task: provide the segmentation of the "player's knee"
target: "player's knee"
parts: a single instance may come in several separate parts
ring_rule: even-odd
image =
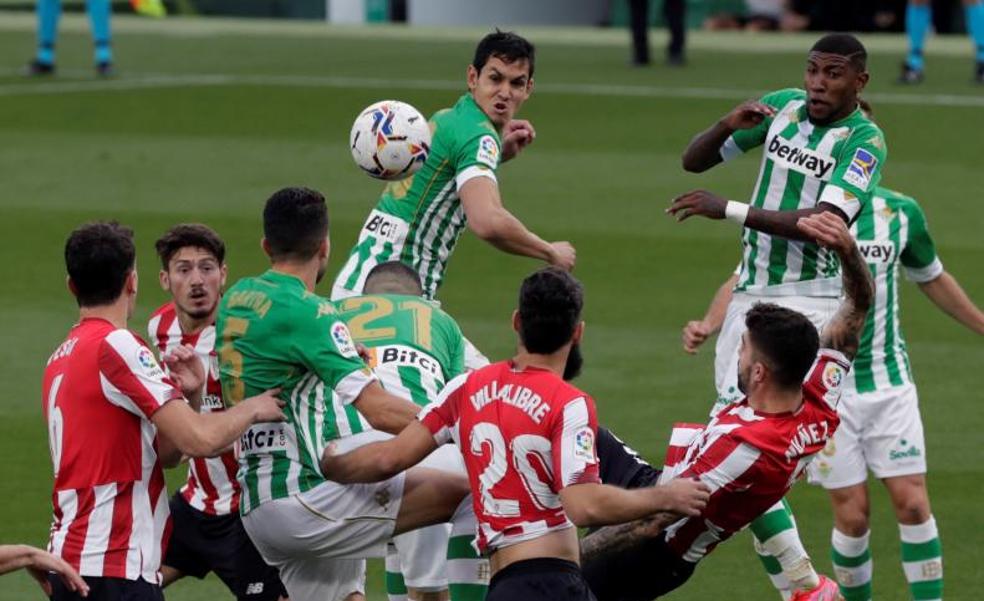
[[[838,515],[836,521],[836,528],[842,533],[852,537],[859,537],[865,534],[869,529],[869,516],[863,512],[857,511],[851,512],[847,512],[843,515]]]
[[[927,521],[931,517],[931,513],[928,501],[923,497],[909,497],[895,500],[895,509],[898,521],[903,524],[921,524]]]

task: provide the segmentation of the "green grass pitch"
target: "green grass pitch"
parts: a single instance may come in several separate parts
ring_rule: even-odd
[[[43,363],[77,316],[66,288],[61,254],[66,233],[85,220],[115,218],[136,228],[142,289],[133,327],[142,332],[148,315],[162,300],[152,242],[166,227],[182,221],[205,221],[225,236],[231,280],[266,268],[259,246],[260,207],[271,190],[302,183],[327,193],[332,217],[332,275],[343,260],[381,186],[359,172],[348,156],[347,134],[357,110],[384,97],[408,101],[427,114],[452,104],[464,87],[464,71],[481,30],[354,29],[258,22],[117,19],[115,41],[120,77],[104,83],[93,78],[87,27],[79,16],[64,18],[58,78],[42,82],[22,80],[16,73],[33,47],[33,17],[5,14],[0,21],[0,331],[0,424],[0,541],[45,544],[49,524],[51,472],[39,400]],[[526,32],[539,46],[535,92],[522,114],[538,128],[537,142],[518,160],[501,168],[500,181],[506,205],[545,238],[573,240],[579,251],[577,273],[587,288],[586,368],[579,384],[597,398],[601,420],[657,463],[673,420],[704,421],[712,396],[712,347],[691,358],[680,350],[679,331],[686,320],[701,316],[712,292],[738,261],[738,233],[732,224],[692,220],[678,225],[662,213],[673,195],[704,186],[734,199],[748,198],[757,169],[758,153],[698,177],[681,172],[679,156],[690,137],[744,98],[775,88],[799,85],[806,51],[814,37],[694,36],[686,69],[628,67],[628,35],[624,31],[535,29]],[[945,265],[978,301],[984,302],[984,180],[981,175],[984,89],[971,85],[970,43],[964,38],[930,41],[927,83],[913,89],[893,86],[903,48],[902,38],[866,38],[872,50],[870,96],[891,148],[883,182],[922,200]],[[922,401],[934,512],[942,528],[948,599],[976,599],[981,586],[983,514],[978,513],[982,467],[983,395],[977,377],[984,360],[982,341],[936,310],[912,285],[904,284],[903,318]],[[501,254],[466,233],[449,270],[441,298],[469,336],[494,359],[507,356],[515,344],[508,323],[519,280],[537,264]],[[743,532],[714,553],[673,599],[777,599]],[[883,491],[873,487],[874,588],[877,599],[906,599],[895,524]],[[790,496],[807,546],[821,570],[828,572],[830,513],[823,491],[800,483]],[[171,601],[230,599],[217,579],[182,582],[166,592]],[[43,597],[24,573],[0,579],[0,601],[18,601]],[[383,599],[378,562],[369,581],[371,599]],[[170,473],[172,489],[183,479],[183,469]]]

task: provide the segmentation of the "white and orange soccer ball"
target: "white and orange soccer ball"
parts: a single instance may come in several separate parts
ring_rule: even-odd
[[[431,148],[431,132],[426,119],[412,106],[401,101],[384,100],[375,103],[363,110],[356,119],[350,132],[350,146],[353,158],[358,166],[372,177],[391,181],[405,178],[417,171],[425,162]]]

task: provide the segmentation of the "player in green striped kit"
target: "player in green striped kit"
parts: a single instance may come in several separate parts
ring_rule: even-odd
[[[704,190],[687,193],[675,199],[667,212],[681,220],[697,215],[713,219],[730,219],[742,225],[742,259],[739,274],[716,346],[715,378],[718,400],[716,408],[738,399],[737,360],[746,311],[757,302],[766,300],[806,314],[819,330],[835,312],[841,291],[838,259],[805,237],[795,228],[799,218],[829,210],[851,224],[871,198],[887,154],[883,133],[860,109],[859,97],[869,79],[864,46],[850,34],[830,34],[817,41],[808,55],[803,90],[789,89],[767,94],[759,100],[743,103],[694,139],[682,155],[687,171],[701,172],[761,145],[764,153],[751,204],[727,200]],[[819,579],[800,540],[787,504],[778,504],[750,526],[756,536],[756,551],[773,567],[777,560],[782,569],[780,578],[772,580],[786,599],[794,588],[811,589]]]
[[[496,175],[500,164],[513,158],[534,139],[536,133],[529,122],[512,118],[532,92],[535,55],[534,46],[517,34],[496,31],[482,38],[467,73],[467,91],[452,108],[440,111],[431,118],[432,148],[421,170],[409,178],[389,184],[363,226],[357,243],[335,280],[332,292],[332,300],[360,294],[369,271],[378,263],[396,259],[413,267],[419,273],[426,298],[434,299],[454,249],[465,228],[504,252],[540,259],[568,270],[574,268],[575,250],[568,242],[546,242],[531,232],[501,204]]]
[[[277,567],[293,601],[323,601],[363,591],[364,558],[383,555],[386,542],[395,535],[430,524],[452,521],[456,526],[475,527],[466,478],[432,470],[410,470],[382,483],[366,486],[340,486],[323,478],[319,459],[329,444],[343,450],[357,446],[369,435],[368,426],[393,434],[415,419],[419,406],[385,391],[358,354],[347,327],[334,304],[312,292],[324,273],[329,253],[328,218],[324,197],[309,188],[285,188],[273,194],[265,205],[263,247],[271,260],[271,269],[260,276],[243,278],[226,292],[219,307],[216,335],[224,400],[233,404],[260,388],[280,388],[287,420],[283,423],[254,425],[241,439],[239,446],[242,524],[267,563]]]
[[[346,321],[355,340],[368,348],[369,364],[386,389],[423,407],[435,401],[446,382],[465,371],[465,340],[457,323],[434,302],[422,298],[423,292],[417,271],[395,260],[375,265],[367,276],[363,295],[347,298],[337,303],[340,318]],[[438,524],[395,537],[386,558],[386,587],[391,601],[447,600],[450,589],[451,598],[481,601],[485,594],[488,582],[488,560],[480,558],[471,546],[475,533],[472,528],[452,533],[448,524]],[[420,466],[466,475],[460,452],[454,445],[444,445],[428,456]]]

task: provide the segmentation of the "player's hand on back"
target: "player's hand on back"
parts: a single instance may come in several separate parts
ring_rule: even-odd
[[[799,230],[816,241],[820,245],[830,249],[841,255],[852,252],[855,245],[854,240],[847,226],[840,217],[830,211],[824,211],[807,217],[801,218],[796,222]]]
[[[180,345],[163,357],[170,376],[178,386],[187,398],[202,392],[206,377],[202,363],[191,345]]]
[[[286,403],[278,397],[281,389],[277,388],[265,391],[258,395],[246,399],[241,403],[249,405],[253,412],[253,423],[259,423],[286,421],[286,417],[282,409]]]
[[[698,516],[706,506],[710,495],[710,489],[704,484],[697,480],[688,478],[676,478],[665,484],[657,486],[652,489],[660,494],[666,510],[684,516]]]
[[[551,265],[557,266],[566,271],[573,271],[576,261],[576,249],[572,244],[566,241],[559,241],[550,243],[552,250],[551,255],[548,261]]]
[[[697,215],[717,220],[725,218],[725,211],[727,204],[727,200],[705,190],[693,190],[673,199],[671,205],[665,212],[682,222],[692,216]]]
[[[502,162],[508,161],[518,155],[521,151],[535,140],[536,134],[535,130],[529,120],[515,119],[507,123],[504,127],[502,133],[502,140],[503,144],[502,155]]]
[[[776,111],[773,107],[755,100],[750,100],[740,104],[721,119],[721,122],[727,127],[732,130],[750,129],[762,123],[766,118],[774,115]]]
[[[694,320],[687,323],[683,329],[682,336],[683,350],[690,354],[696,354],[700,346],[708,339],[712,332],[711,327],[703,321],[698,321]]]

